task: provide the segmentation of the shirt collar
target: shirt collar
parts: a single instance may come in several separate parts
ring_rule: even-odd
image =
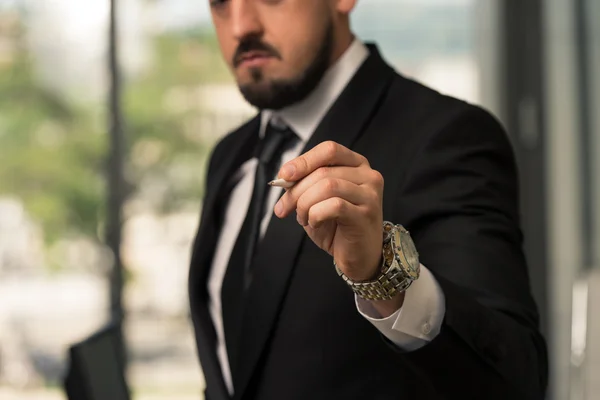
[[[316,88],[302,101],[278,111],[264,110],[261,114],[261,123],[260,136],[263,137],[266,125],[274,117],[281,118],[299,137],[304,143],[308,141],[325,115],[369,55],[368,49],[360,40],[355,39],[351,45],[334,65],[329,68]]]

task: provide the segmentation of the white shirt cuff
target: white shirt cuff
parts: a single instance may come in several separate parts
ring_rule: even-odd
[[[403,306],[388,318],[382,318],[370,301],[355,296],[356,305],[360,314],[370,322],[388,339],[403,350],[412,351],[422,347],[431,341],[439,334],[445,313],[445,298],[443,292],[435,278],[425,266],[421,265],[420,277],[406,290]]]

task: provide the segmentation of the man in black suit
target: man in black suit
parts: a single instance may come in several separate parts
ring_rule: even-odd
[[[335,399],[543,399],[547,380],[546,348],[538,329],[538,315],[530,291],[519,223],[517,174],[511,147],[503,129],[487,112],[429,89],[397,74],[380,56],[375,45],[365,45],[351,34],[349,16],[357,0],[213,0],[210,7],[221,49],[245,98],[262,111],[256,117],[224,138],[214,150],[209,163],[205,201],[191,262],[189,286],[192,317],[209,400],[242,399],[280,400]],[[294,185],[284,190],[266,184],[276,177]]]

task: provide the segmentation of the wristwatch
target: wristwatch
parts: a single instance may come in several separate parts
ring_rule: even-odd
[[[419,255],[412,240],[408,231],[401,225],[385,221],[383,224],[383,253],[381,270],[379,274],[375,279],[367,281],[354,281],[346,276],[337,266],[334,259],[334,265],[338,274],[350,287],[359,297],[368,300],[387,300],[391,299],[398,293],[406,290],[419,277],[420,271]]]

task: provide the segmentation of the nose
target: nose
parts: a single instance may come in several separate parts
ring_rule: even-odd
[[[262,26],[257,8],[256,7],[255,0],[231,0],[230,6],[231,13],[232,33],[237,40],[241,40],[249,36],[260,36],[262,33]]]

